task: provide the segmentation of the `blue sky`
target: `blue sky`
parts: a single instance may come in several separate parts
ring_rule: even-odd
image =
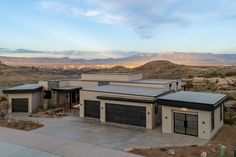
[[[236,0],[138,0],[65,0],[11,0],[0,2],[0,17],[1,21],[0,26],[0,47],[14,49],[21,48],[34,50],[57,51],[70,50],[93,51],[111,51],[115,50],[124,51],[161,52],[170,51],[193,52],[236,53]]]

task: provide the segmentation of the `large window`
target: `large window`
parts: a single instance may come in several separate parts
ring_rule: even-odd
[[[52,93],[53,92],[49,91],[45,90],[47,91],[43,91],[43,98],[46,99],[51,99],[52,95],[51,97]]]
[[[211,113],[211,131],[213,131],[215,126],[215,122],[214,109]]]
[[[222,121],[223,117],[223,104],[221,104],[220,107],[220,121]]]

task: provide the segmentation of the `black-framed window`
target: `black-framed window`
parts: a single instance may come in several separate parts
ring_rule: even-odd
[[[211,113],[211,131],[213,131],[215,127],[215,118],[214,109]]]
[[[223,117],[223,104],[221,104],[220,107],[220,121],[222,121]]]
[[[109,85],[110,82],[108,81],[99,81],[98,83],[98,87],[99,86]]]
[[[46,90],[44,91],[43,92],[43,98],[46,99],[51,99],[52,97],[52,91]]]

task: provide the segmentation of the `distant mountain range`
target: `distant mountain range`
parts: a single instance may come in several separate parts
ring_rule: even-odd
[[[155,53],[150,53],[128,52],[117,51],[99,52],[73,51],[75,50],[69,51],[54,52],[48,51],[34,51],[22,49],[12,50],[0,48],[0,61],[5,64],[10,65],[23,65],[27,66],[27,65],[31,66],[48,65],[85,65],[83,66],[90,65],[140,65],[150,61],[157,60],[167,60],[177,64],[194,65],[236,65],[236,54],[225,54],[203,53],[195,53],[177,52]],[[50,57],[44,57],[48,55]],[[70,57],[64,57],[68,55]],[[99,58],[93,58],[97,56]]]

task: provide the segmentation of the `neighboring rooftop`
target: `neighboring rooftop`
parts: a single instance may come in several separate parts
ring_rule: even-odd
[[[3,93],[7,94],[10,93],[31,93],[42,90],[43,87],[41,85],[37,84],[24,84],[26,85],[21,85],[9,88],[3,90]]]
[[[176,80],[164,79],[145,79],[143,80],[136,80],[131,82],[135,82],[140,83],[153,84],[169,84],[180,80]]]
[[[143,78],[143,75],[140,73],[86,73],[88,74],[85,73],[81,74],[81,80],[99,81],[118,81],[125,82],[130,81],[139,80]]]
[[[173,106],[177,107],[197,109],[208,110],[213,110],[218,105],[222,103],[227,99],[227,95],[223,94],[210,93],[198,92],[182,91],[162,96],[157,99],[157,103],[161,105],[168,106]]]
[[[108,85],[104,86],[92,87],[82,90],[85,91],[99,92],[108,93],[114,93],[118,94],[133,95],[140,96],[155,97],[163,94],[169,91],[170,90],[162,89],[153,88],[141,87],[133,87],[129,86],[111,85]]]

